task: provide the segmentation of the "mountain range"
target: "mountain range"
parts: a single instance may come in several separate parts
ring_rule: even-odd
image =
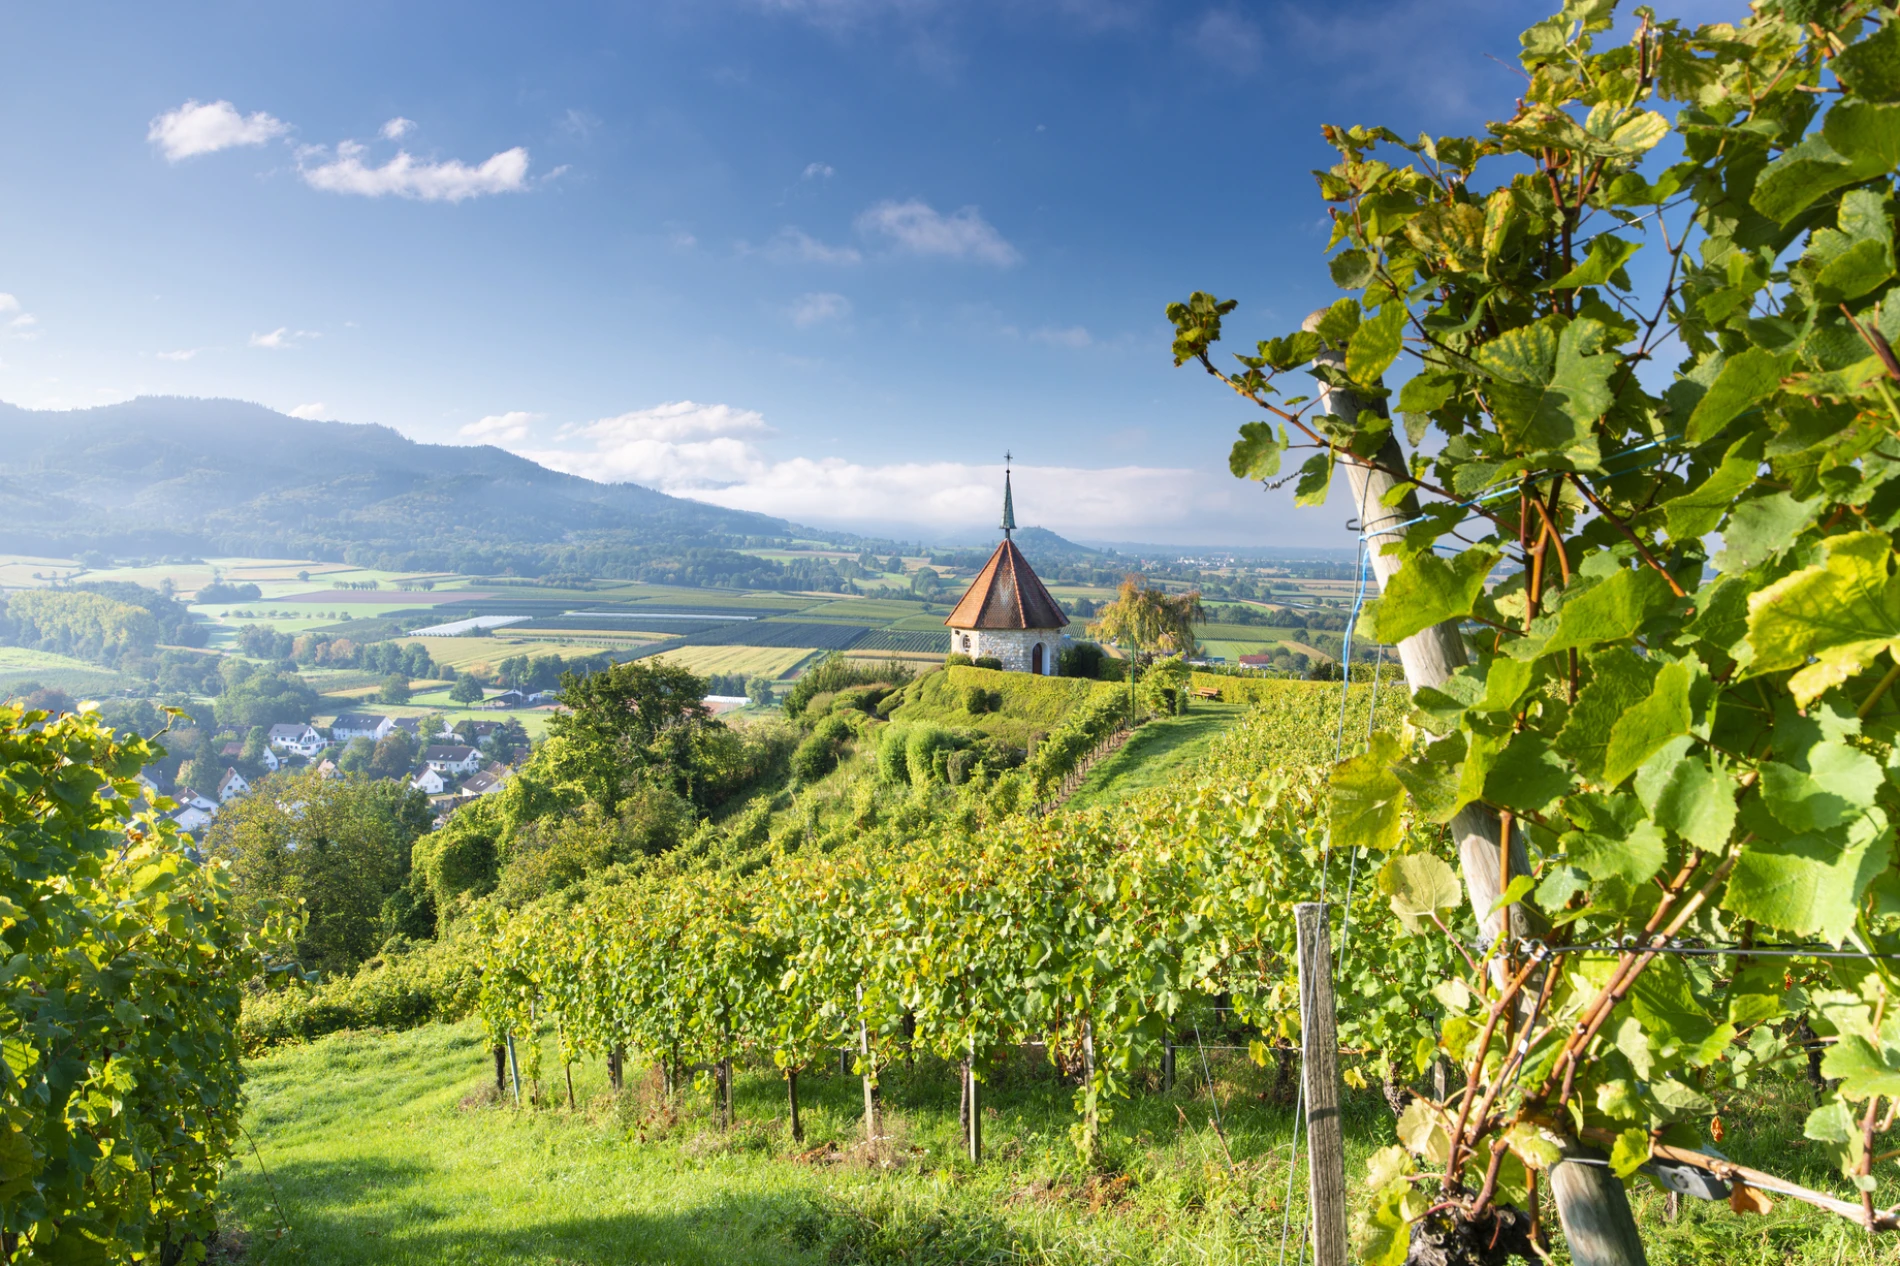
[[[735,538],[785,538],[794,529],[783,520],[677,498],[635,484],[606,484],[556,472],[495,447],[419,444],[384,426],[301,420],[240,400],[153,397],[85,410],[48,412],[0,404],[0,548],[26,553],[67,554],[91,549],[123,554],[209,553],[329,557],[351,550],[403,555],[617,544],[684,546],[733,544]]]
[[[188,555],[235,555],[325,559],[392,568],[542,574],[562,570],[699,583],[757,585],[779,581],[724,551],[799,538],[847,546],[886,544],[670,495],[632,483],[601,483],[548,469],[496,447],[419,444],[387,426],[304,420],[238,400],[148,396],[123,403],[75,411],[35,411],[0,402],[0,551],[67,557],[96,551],[116,558]],[[1035,558],[1069,560],[1098,553],[1033,526],[1017,534]]]

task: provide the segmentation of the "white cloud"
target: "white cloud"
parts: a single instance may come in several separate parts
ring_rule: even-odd
[[[863,257],[858,250],[849,246],[833,247],[812,237],[799,228],[787,226],[776,233],[764,246],[761,253],[778,262],[853,265],[860,263]]]
[[[831,292],[815,292],[802,295],[790,306],[789,315],[794,325],[803,328],[809,328],[827,321],[840,320],[848,316],[853,308],[850,302],[844,295]]]
[[[280,327],[272,331],[261,334],[254,332],[249,336],[248,345],[253,348],[272,350],[285,350],[297,347],[296,336],[286,327]]]
[[[752,510],[814,524],[848,525],[909,524],[939,529],[976,530],[994,522],[1000,505],[1002,467],[951,461],[869,464],[838,458],[769,458],[758,441],[773,433],[758,412],[684,400],[561,430],[554,448],[516,450],[545,466],[603,482],[632,482],[736,509]],[[1016,466],[1017,507],[1025,523],[1039,523],[1060,531],[1130,539],[1142,533],[1190,527],[1236,508],[1249,488],[1218,470],[1210,474],[1187,469],[1133,466],[1100,468]]]
[[[801,176],[802,180],[810,181],[828,178],[835,174],[835,170],[831,165],[813,161],[804,168]]]
[[[1233,10],[1215,9],[1206,13],[1185,34],[1186,43],[1206,60],[1231,73],[1244,75],[1252,72],[1260,64],[1263,47],[1262,31],[1251,21]]]
[[[584,142],[590,139],[594,132],[603,127],[603,120],[589,111],[569,108],[557,124],[561,131],[578,141]]]
[[[30,340],[38,337],[38,319],[35,315],[22,311],[20,301],[11,293],[0,292],[0,316],[10,313],[14,314],[0,325],[0,338]]]
[[[21,306],[16,296],[9,293],[0,292],[0,313],[11,312],[18,312]]]
[[[698,238],[693,233],[682,231],[674,231],[669,238],[669,243],[674,250],[680,252],[690,251],[698,245]]]
[[[329,412],[327,406],[321,402],[310,402],[294,407],[288,411],[288,416],[304,420],[325,420]]]
[[[1079,326],[1071,327],[1042,327],[1032,332],[1029,337],[1034,340],[1055,346],[1080,349],[1091,346],[1094,340],[1086,328]]]
[[[308,151],[300,160],[300,171],[307,185],[323,191],[372,197],[391,195],[419,200],[456,202],[481,195],[525,191],[530,157],[526,148],[516,147],[495,154],[475,167],[456,160],[425,162],[402,150],[380,167],[370,167],[361,160],[366,148],[356,141],[339,142],[333,160],[304,166],[301,161],[321,155],[321,150]]]
[[[863,233],[889,238],[900,250],[917,255],[970,259],[1006,267],[1019,261],[1021,256],[972,205],[945,216],[919,199],[903,201],[886,200],[878,203],[859,216],[856,227]]]
[[[461,427],[458,434],[487,443],[507,443],[518,442],[526,437],[532,423],[540,420],[546,415],[525,411],[511,411],[498,415],[490,415]]]
[[[398,140],[413,131],[417,124],[412,120],[398,116],[387,121],[380,129],[380,135],[384,138],[390,140]]]
[[[158,359],[176,362],[183,362],[193,360],[203,349],[193,348],[161,352],[155,354]]]
[[[226,99],[204,105],[192,98],[176,109],[160,115],[151,121],[147,139],[159,147],[168,161],[177,162],[188,157],[236,147],[261,145],[288,132],[290,127],[282,121],[262,111],[244,116]]]

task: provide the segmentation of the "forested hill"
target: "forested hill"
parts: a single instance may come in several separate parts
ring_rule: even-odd
[[[241,401],[160,397],[80,411],[43,413],[0,403],[0,548],[37,553],[76,553],[90,548],[123,553],[210,552],[379,560],[400,567],[491,568],[525,552],[544,570],[554,554],[666,550],[729,544],[734,537],[779,537],[790,528],[781,520],[676,498],[633,484],[603,484],[552,471],[496,448],[419,444],[384,426],[300,420]]]

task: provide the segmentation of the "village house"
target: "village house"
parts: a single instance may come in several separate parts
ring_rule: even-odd
[[[268,733],[268,745],[277,751],[293,753],[308,758],[314,757],[328,746],[329,740],[313,727],[305,723],[272,725]]]
[[[250,790],[249,784],[235,768],[228,768],[218,786],[217,799],[220,804],[228,804],[231,800],[247,794]]]
[[[361,736],[379,743],[397,728],[396,723],[391,717],[367,714],[345,713],[337,716],[330,727],[332,741],[341,744]]]
[[[1003,539],[944,623],[951,629],[952,651],[974,659],[993,658],[1006,670],[1054,676],[1058,652],[1067,640],[1063,631],[1069,619],[1049,593],[1011,537],[1016,527],[1009,473],[1006,466],[1005,494],[1001,527]]]
[[[480,765],[480,753],[476,747],[457,745],[428,746],[423,755],[423,760],[433,771],[454,776],[461,776],[476,772]]]
[[[425,767],[411,780],[410,787],[432,796],[443,794],[447,788],[448,782],[440,772],[432,767]]]
[[[197,804],[187,804],[173,813],[171,818],[181,832],[195,836],[209,826],[215,815],[213,810],[204,809]]]
[[[485,709],[507,709],[528,706],[529,696],[521,690],[510,689],[484,700],[479,706]]]
[[[491,794],[501,790],[511,771],[496,762],[474,774],[462,785],[461,792],[464,796],[475,797]]]

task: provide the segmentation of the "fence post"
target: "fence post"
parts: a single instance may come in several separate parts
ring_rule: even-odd
[[[508,1062],[513,1084],[514,1097],[517,1108],[521,1107],[521,1081],[519,1064],[512,1033],[508,1033],[505,1037]]]
[[[1173,1091],[1175,1082],[1175,1048],[1170,1033],[1164,1036],[1164,1043],[1162,1061],[1163,1094]]]
[[[966,1141],[969,1160],[973,1163],[980,1163],[982,1155],[980,1100],[978,1086],[975,1042],[973,1036],[969,1043],[969,1051],[965,1066],[967,1085],[968,1120]]]
[[[1309,1199],[1315,1266],[1348,1266],[1348,1248],[1343,1143],[1330,944],[1325,903],[1307,902],[1295,904],[1301,1025],[1303,1050],[1302,1069],[1308,1143]]]
[[[858,985],[855,992],[858,1004],[860,1053],[864,1067],[863,1076],[864,1120],[867,1142],[875,1148],[882,1134],[880,1116],[880,1103],[867,1028],[862,1009],[862,986]]]

